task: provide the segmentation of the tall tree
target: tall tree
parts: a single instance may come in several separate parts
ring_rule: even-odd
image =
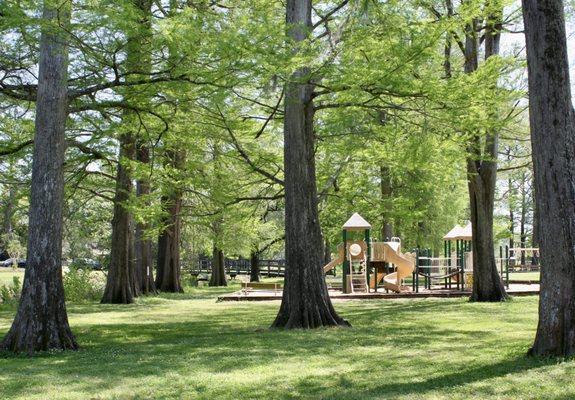
[[[156,282],[156,286],[158,290],[166,292],[183,292],[181,281],[180,250],[181,222],[181,214],[183,189],[179,180],[174,180],[164,196],[162,196],[162,206],[164,210],[163,226],[158,239],[157,271]],[[183,169],[185,160],[185,152],[182,150],[169,150],[166,155],[170,165],[174,171],[180,171]]]
[[[135,235],[135,273],[137,290],[144,294],[155,292],[155,285],[153,276],[152,255],[152,241],[146,234],[150,224],[145,221],[140,220],[136,222]],[[151,74],[152,66],[151,54],[152,52],[152,31],[151,27],[152,11],[152,1],[149,0],[139,1],[139,8],[142,13],[140,21],[141,31],[141,53],[140,70],[147,75]],[[136,195],[143,200],[143,205],[149,207],[151,190],[149,172],[136,179]],[[141,135],[136,142],[136,158],[138,162],[147,165],[151,163],[150,152],[145,136]],[[145,99],[145,103],[149,108],[149,99]]]
[[[259,257],[259,253],[257,249],[253,249],[250,253],[250,282],[259,282],[260,280],[260,272]]]
[[[471,300],[476,301],[500,301],[508,298],[498,272],[494,254],[493,217],[497,168],[498,144],[499,139],[497,129],[488,128],[484,136],[479,132],[472,132],[467,148],[467,170],[471,220],[472,225],[473,267],[474,279]],[[485,59],[499,55],[502,10],[492,4],[492,9],[486,18],[485,39]],[[474,17],[466,27],[465,52],[465,62],[464,67],[465,73],[470,74],[478,70],[478,21]],[[492,85],[495,89],[496,82]]]
[[[141,274],[136,272],[135,247],[135,237],[133,216],[128,207],[133,191],[131,164],[137,159],[137,144],[139,127],[141,123],[134,109],[127,107],[122,117],[124,130],[119,137],[120,148],[116,179],[116,188],[114,200],[114,214],[112,222],[112,245],[110,255],[110,264],[102,303],[132,303],[135,296],[139,296],[141,285],[137,278]],[[133,26],[130,26],[127,36],[126,54],[126,61],[125,66],[127,71],[136,71],[132,79],[136,80],[141,77],[147,78],[150,70],[149,52],[150,20],[151,0],[132,0],[131,5],[134,9],[136,17]],[[134,96],[135,90],[131,89],[126,91],[126,97],[130,99]]]
[[[539,242],[541,253],[541,288],[539,308],[539,320],[535,341],[530,351],[532,355],[553,356],[569,356],[575,354],[575,182],[575,125],[570,83],[563,0],[523,0],[523,7],[528,67],[530,123],[532,144],[532,154],[535,176],[535,197],[538,210]]]
[[[319,218],[315,164],[314,114],[313,95],[314,89],[309,68],[303,67],[298,69],[290,78],[286,85],[284,105],[284,162],[285,184],[285,216],[286,268],[284,289],[280,310],[272,326],[276,328],[314,328],[325,326],[350,325],[337,314],[330,300],[322,268],[322,241]],[[286,5],[286,19],[288,40],[295,46],[295,51],[309,36],[312,29],[311,13],[312,9],[312,0],[287,0]]]
[[[1,343],[1,348],[16,352],[32,353],[53,349],[77,349],[77,344],[69,326],[65,303],[61,269],[64,183],[63,169],[66,149],[65,128],[68,111],[67,69],[68,65],[68,37],[66,32],[70,22],[71,2],[45,0],[43,8],[43,25],[40,42],[39,72],[36,105],[34,148],[29,217],[27,264],[19,307],[10,330]]]
[[[211,274],[209,282],[209,286],[227,286],[226,274],[225,269],[225,259],[223,250],[218,246],[217,241],[214,244],[212,254],[212,261]]]
[[[392,178],[390,168],[387,166],[382,165],[380,168],[380,178],[381,200],[384,205],[382,211],[382,222],[381,239],[382,241],[389,240],[393,237],[393,223],[390,214],[391,202],[393,194]]]
[[[220,213],[212,224],[212,229],[214,237],[212,256],[211,276],[210,277],[209,286],[227,286],[225,266],[225,259],[224,252],[222,248],[223,226],[224,221]]]

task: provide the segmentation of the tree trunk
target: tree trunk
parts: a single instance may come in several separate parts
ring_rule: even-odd
[[[225,260],[223,250],[214,245],[212,256],[212,268],[209,286],[227,286],[226,274],[225,269]]]
[[[381,196],[383,208],[382,213],[382,229],[381,233],[382,237],[381,240],[386,241],[390,240],[393,236],[393,225],[389,211],[391,207],[391,202],[393,194],[393,189],[391,177],[391,171],[389,167],[385,166],[380,166],[380,175],[381,183],[380,181]]]
[[[162,199],[162,205],[166,216],[163,221],[163,229],[160,234],[158,241],[158,251],[156,281],[155,283],[158,290],[168,292],[183,292],[181,281],[180,248],[181,226],[182,188],[180,188],[178,182],[173,182]],[[185,158],[185,152],[179,150],[175,151],[166,151],[166,153],[169,163],[175,170],[180,170],[184,168]]]
[[[139,291],[143,294],[155,293],[156,291],[153,272],[152,261],[152,245],[151,240],[145,237],[145,232],[148,227],[147,224],[141,223],[136,224],[135,239],[135,249],[137,281],[139,284]],[[137,182],[137,193],[142,196],[146,189],[142,189],[141,182]]]
[[[512,248],[514,247],[515,221],[514,208],[514,204],[512,200],[512,182],[511,178],[508,179],[509,191],[509,230],[510,235],[509,242],[509,247]]]
[[[508,203],[509,209],[509,231],[510,235],[509,242],[509,247],[511,250],[514,246],[515,222],[515,215],[514,210],[515,206],[514,195],[513,181],[511,175],[509,175],[508,180],[508,195],[509,205]],[[507,156],[507,160],[510,161],[512,160],[511,155],[511,148],[506,148]]]
[[[535,177],[533,177],[532,187],[533,187],[531,194],[532,198],[533,210],[533,216],[532,239],[532,247],[537,248],[539,247],[539,214],[538,210],[539,208],[537,204],[536,199]]]
[[[302,68],[293,74],[286,86],[284,125],[285,214],[286,266],[284,290],[280,310],[272,326],[276,328],[314,328],[325,326],[350,325],[338,316],[330,300],[322,267],[322,241],[318,213],[314,145],[314,133],[313,120],[314,116],[313,95],[314,87],[310,80],[310,69]],[[298,42],[306,40],[311,30],[311,0],[287,0],[286,5],[286,20],[289,39]]]
[[[68,49],[66,29],[70,21],[70,2],[63,2],[56,7],[45,1],[42,18],[46,24],[41,34],[38,84],[29,218],[27,264],[21,297],[16,315],[9,331],[1,343],[0,348],[18,353],[32,354],[39,351],[77,349],[77,344],[69,326],[65,304],[61,265],[62,245],[64,180],[63,167],[65,159],[65,126],[68,113],[67,88]]]
[[[451,54],[452,50],[452,35],[450,32],[446,32],[446,36],[444,50],[444,61],[443,65],[446,79],[452,78]],[[452,18],[454,13],[453,4],[452,0],[445,0],[445,5],[447,13],[447,17],[450,19]]]
[[[494,172],[488,182],[483,181],[483,173],[478,173],[474,176],[469,178],[470,207],[472,228],[473,264],[473,288],[471,298],[472,301],[501,301],[506,299],[507,295],[497,269],[494,252],[493,229],[493,213],[495,186],[495,176]]]
[[[153,274],[152,257],[152,243],[150,239],[146,237],[146,232],[149,228],[149,224],[143,222],[137,222],[135,230],[135,265],[136,280],[140,293],[145,294],[155,293],[156,291]],[[136,183],[136,192],[138,197],[145,197],[144,203],[149,207],[150,201],[148,198],[150,194],[150,186],[148,180],[144,179],[139,179]],[[150,162],[149,155],[149,149],[141,144],[138,144],[137,157],[138,161],[147,164]]]
[[[131,215],[126,205],[132,195],[132,178],[129,164],[136,159],[137,154],[136,145],[136,127],[141,123],[132,110],[125,110],[123,117],[123,124],[127,130],[120,135],[120,150],[114,204],[114,215],[112,223],[112,245],[110,257],[110,263],[104,295],[101,303],[132,303],[135,296],[140,295],[140,288],[139,271],[136,272],[134,230]],[[126,69],[134,74],[137,80],[140,74],[146,76],[146,69],[150,69],[149,60],[149,15],[152,3],[148,0],[133,0],[133,5],[140,11],[138,22],[128,34],[127,45]],[[132,91],[127,97],[131,99],[136,94]]]
[[[137,222],[135,230],[135,259],[136,283],[138,291],[143,294],[156,293],[153,275],[152,258],[152,241],[146,236],[146,232],[149,228],[149,224],[142,222]],[[143,73],[150,74],[152,67],[151,54],[152,50],[151,45],[152,34],[151,27],[151,13],[152,1],[148,0],[137,0],[136,4],[142,12],[142,16],[139,23],[141,30],[140,38],[141,46],[140,69]],[[150,183],[148,177],[140,177],[136,183],[136,195],[144,199],[143,203],[146,207],[150,207]],[[146,141],[141,137],[137,142],[136,156],[139,163],[146,165],[150,165],[150,152]],[[145,99],[147,107],[149,102]]]
[[[112,235],[110,261],[107,277],[107,282],[101,303],[115,303],[124,304],[133,303],[135,295],[133,291],[134,286],[131,278],[133,278],[132,263],[130,257],[132,253],[130,249],[132,245],[131,224],[131,216],[125,204],[129,199],[132,188],[132,184],[128,168],[125,164],[125,160],[133,160],[135,156],[135,144],[132,136],[128,131],[121,139],[119,160],[116,179],[116,189],[114,201],[114,214],[112,222]]]
[[[252,251],[250,255],[250,282],[259,282],[260,280],[260,274],[259,257],[259,253],[256,251]]]
[[[535,341],[529,353],[541,356],[570,356],[575,354],[575,158],[575,128],[569,74],[563,2],[558,0],[523,0],[523,10],[525,26],[528,67],[532,153],[535,177],[535,192],[540,231],[541,285],[538,326]]]
[[[467,170],[471,220],[472,224],[473,270],[473,285],[471,301],[501,301],[507,298],[504,286],[499,276],[495,259],[493,235],[493,215],[497,167],[498,143],[498,133],[494,130],[487,132],[484,145],[478,133],[475,133],[468,144],[467,155]],[[474,19],[466,29],[465,58],[464,69],[466,73],[472,73],[478,69],[478,58],[477,23]],[[488,15],[485,36],[485,59],[499,53],[500,27],[500,14]]]
[[[521,184],[522,184],[521,191],[521,204],[520,227],[520,246],[522,250],[520,258],[521,265],[526,265],[526,256],[524,250],[526,246],[527,235],[526,230],[527,207],[526,198],[525,177],[523,174]]]
[[[181,282],[180,249],[180,242],[181,220],[180,214],[181,210],[181,192],[177,191],[163,198],[163,204],[166,204],[169,214],[164,221],[164,228],[161,233],[158,240],[158,256],[157,263],[156,288],[163,292],[177,292],[182,293],[183,289]]]

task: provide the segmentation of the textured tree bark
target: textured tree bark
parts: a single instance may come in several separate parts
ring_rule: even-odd
[[[541,286],[539,309],[539,320],[535,341],[529,353],[540,356],[570,356],[575,354],[575,155],[575,123],[571,95],[563,2],[559,0],[523,0],[523,8],[528,66],[530,122],[535,183],[535,192],[540,232]]]
[[[148,224],[142,223],[136,223],[135,240],[135,247],[136,269],[137,281],[139,284],[139,291],[143,294],[148,294],[155,293],[156,291],[153,272],[152,259],[152,244],[151,240],[145,237],[145,232],[148,227]],[[149,194],[149,186],[144,184],[142,181],[137,181],[137,194],[141,196]]]
[[[164,228],[161,233],[158,240],[158,250],[156,283],[156,288],[163,292],[168,292],[183,293],[183,288],[181,282],[180,249],[180,242],[181,220],[180,214],[181,210],[181,192],[177,192],[163,198],[163,202],[168,209],[168,215],[164,221]]]
[[[525,177],[523,174],[521,184],[522,184],[521,191],[521,203],[520,226],[520,245],[521,249],[525,249],[526,245],[527,237],[526,229],[527,207],[526,189],[525,186],[526,184]],[[521,251],[520,260],[522,265],[526,265],[526,256],[525,251]]]
[[[127,129],[119,138],[120,146],[119,160],[116,179],[116,191],[114,201],[114,214],[112,222],[112,244],[110,258],[110,263],[105,291],[101,303],[118,303],[122,304],[133,303],[134,297],[140,294],[139,270],[136,272],[134,228],[132,217],[126,205],[133,192],[132,177],[129,164],[137,158],[136,133],[136,127],[139,121],[131,110],[125,110],[123,117],[123,122]],[[129,34],[127,40],[127,50],[126,67],[128,71],[134,71],[138,74],[146,75],[146,67],[149,71],[149,50],[147,50],[149,39],[149,15],[152,3],[148,0],[133,0],[134,5],[140,13],[138,23]]]
[[[146,231],[149,227],[148,223],[136,223],[135,234],[135,265],[136,282],[140,293],[145,294],[155,293],[156,290],[153,273],[152,258],[152,243],[150,239],[146,237]],[[138,197],[146,197],[145,204],[149,206],[150,185],[148,179],[139,179],[136,183],[136,193]],[[138,161],[145,164],[149,164],[150,160],[149,153],[149,149],[143,144],[139,142],[137,145],[137,157]]]
[[[114,214],[112,222],[112,235],[110,261],[107,277],[107,282],[101,303],[113,303],[126,304],[134,302],[134,284],[132,280],[134,272],[130,270],[133,265],[130,258],[132,242],[131,227],[131,216],[124,204],[129,200],[132,189],[132,184],[130,174],[124,160],[133,160],[135,156],[135,142],[133,136],[128,132],[120,139],[120,153],[116,179],[116,189],[114,201]]]
[[[255,250],[251,252],[250,257],[250,282],[259,282],[260,280],[260,274],[259,257],[259,253]]]
[[[452,35],[450,32],[446,32],[446,36],[444,50],[444,61],[443,65],[446,79],[452,78],[451,54],[452,50]],[[454,13],[453,4],[452,0],[445,0],[445,5],[447,13],[447,17],[450,19],[452,18]]]
[[[380,166],[380,184],[382,203],[384,204],[384,208],[382,211],[382,229],[381,233],[383,241],[390,240],[393,236],[393,225],[390,214],[389,209],[389,205],[391,201],[393,194],[393,187],[391,177],[391,172],[388,166]]]
[[[470,140],[467,151],[467,170],[471,220],[472,224],[473,268],[473,286],[471,300],[491,302],[504,300],[508,297],[503,284],[499,276],[495,259],[493,235],[493,215],[497,169],[498,135],[497,131],[489,131],[486,136],[484,145],[477,132]],[[477,70],[478,60],[477,21],[473,20],[466,30],[465,55],[464,73],[472,73]],[[500,29],[500,14],[488,16],[485,34],[485,59],[499,53]]]
[[[539,247],[539,208],[536,201],[536,195],[535,178],[533,175],[532,190],[533,214],[532,240],[531,246],[535,248]]]
[[[182,190],[176,182],[172,187],[167,188],[166,194],[162,198],[162,205],[166,216],[163,221],[164,227],[159,236],[158,241],[158,249],[156,279],[155,284],[158,290],[166,292],[183,292],[181,281],[180,247],[181,227]],[[176,170],[180,170],[184,168],[185,160],[185,151],[167,151],[166,154],[169,164]]]
[[[512,179],[510,178],[508,179],[509,193],[509,231],[510,235],[509,242],[509,247],[512,248],[514,247],[515,221],[514,208],[514,204],[512,200],[512,196],[513,191],[512,186]]]
[[[322,242],[318,213],[314,145],[314,131],[313,122],[314,114],[313,97],[314,85],[310,82],[309,69],[302,68],[295,72],[286,86],[284,126],[285,215],[286,267],[282,304],[272,327],[288,329],[295,328],[315,328],[323,326],[350,325],[338,315],[330,300],[322,268]],[[311,0],[287,0],[286,5],[286,20],[289,39],[297,43],[306,40],[311,30]]]
[[[227,286],[227,283],[225,269],[225,259],[224,255],[223,250],[214,245],[212,256],[212,270],[210,279],[209,286]]]
[[[149,224],[142,222],[137,222],[135,230],[135,265],[136,284],[138,291],[143,294],[155,293],[156,292],[153,274],[152,257],[152,241],[146,236],[146,232],[149,228]],[[151,26],[152,1],[148,0],[138,0],[137,5],[142,12],[142,17],[140,22],[141,28],[141,49],[142,56],[140,59],[141,71],[149,74],[152,68],[151,55],[151,39],[152,35]],[[151,192],[149,179],[145,178],[139,178],[136,183],[136,196],[144,198],[144,204],[149,207],[150,204],[149,196]],[[147,144],[145,140],[139,139],[136,144],[136,155],[138,162],[146,165],[150,164],[150,152]]]
[[[70,23],[71,2],[67,1],[55,5],[48,1],[44,3],[42,19],[46,24],[41,34],[38,84],[29,219],[27,261],[22,293],[17,312],[11,328],[1,343],[0,348],[18,353],[32,354],[39,351],[77,349],[77,344],[69,326],[65,303],[61,269],[64,183],[63,165],[65,160],[65,126],[68,113],[67,89],[68,41],[63,27]]]

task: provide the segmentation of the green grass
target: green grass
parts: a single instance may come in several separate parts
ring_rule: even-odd
[[[509,273],[509,277],[510,281],[516,280],[520,280],[524,281],[527,280],[535,282],[539,282],[540,278],[540,274],[537,270],[536,272],[511,272]]]
[[[537,320],[537,297],[517,298],[504,304],[472,304],[462,299],[359,301],[336,302],[335,306],[353,325],[353,329],[323,329],[312,331],[268,331],[280,302],[263,302],[215,303],[216,294],[238,289],[236,284],[229,288],[189,288],[186,293],[139,299],[136,304],[125,306],[92,304],[68,306],[70,321],[81,347],[80,351],[48,354],[31,359],[4,353],[0,357],[0,399],[365,399],[571,399],[575,397],[575,362],[525,358],[525,353],[532,341]],[[0,308],[0,334],[4,334],[12,320],[14,309]]]
[[[24,269],[19,268],[15,269],[10,267],[0,267],[0,286],[4,285],[8,285],[12,283],[14,278],[12,277],[17,276],[20,280],[21,285],[23,283],[24,273]]]

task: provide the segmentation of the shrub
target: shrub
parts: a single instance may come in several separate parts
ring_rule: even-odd
[[[75,268],[70,268],[70,270],[63,276],[65,295],[66,300],[70,302],[82,302],[99,300],[102,297],[105,284],[104,277],[102,274],[85,269]]]
[[[182,284],[185,286],[197,287],[198,285],[198,280],[196,275],[186,274],[185,273],[182,277]]]
[[[10,285],[5,285],[0,286],[0,303],[5,304],[15,304],[19,300],[21,291],[21,285],[20,280],[18,276],[13,276],[13,281]]]

